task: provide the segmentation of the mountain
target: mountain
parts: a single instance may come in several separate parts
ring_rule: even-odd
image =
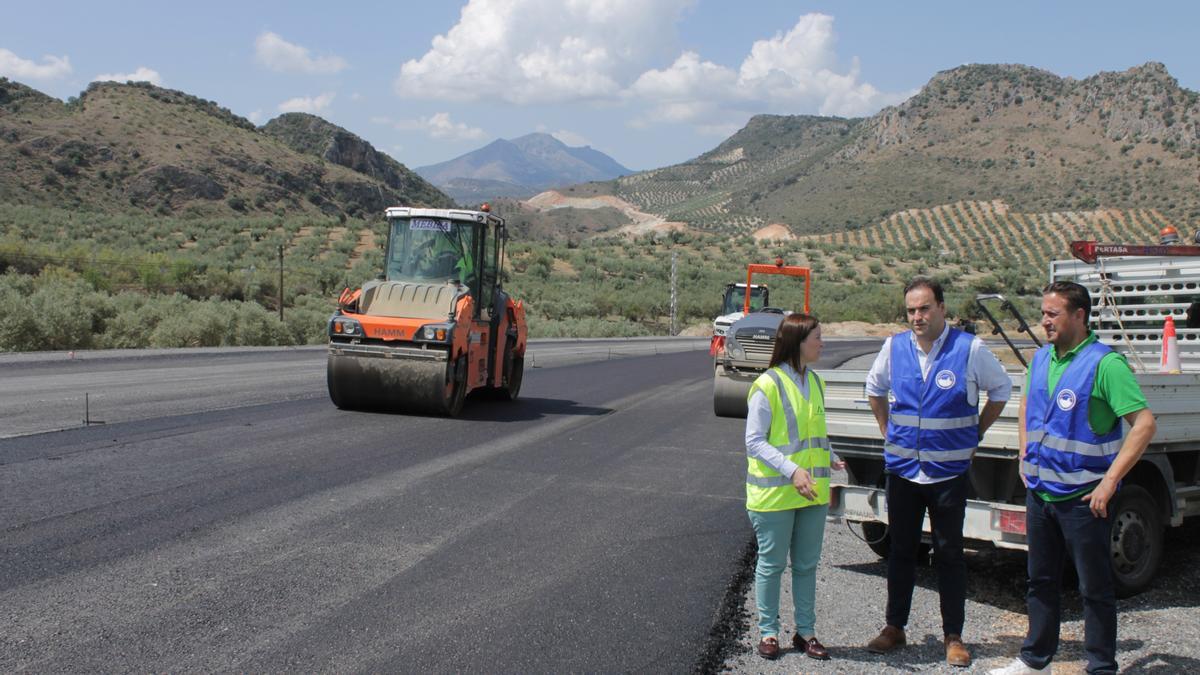
[[[555,186],[591,181],[607,180],[632,173],[610,157],[590,147],[570,147],[548,134],[534,133],[510,140],[499,139],[481,148],[445,162],[416,168],[417,173],[445,191],[461,203],[471,203],[497,197],[525,197]]]
[[[376,150],[371,144],[354,134],[317,116],[305,113],[286,113],[271,120],[262,128],[262,132],[277,139],[298,152],[314,156],[368,176],[405,195],[408,200],[426,204],[448,205],[445,198],[436,188],[389,156]]]
[[[761,115],[711,151],[680,164],[571,188],[575,198],[611,194],[644,211],[706,231],[749,233],[771,223],[787,223],[796,234],[833,232],[873,225],[901,211],[969,201],[1002,201],[1017,212],[1034,213],[1096,209],[1153,209],[1172,220],[1200,219],[1200,197],[1195,189],[1200,149],[1200,93],[1182,88],[1161,63],[1150,63],[1121,72],[1105,72],[1077,81],[1024,65],[969,65],[938,73],[912,98],[866,119]]]
[[[384,161],[368,143],[318,118],[279,122],[272,135],[215,103],[182,92],[140,83],[93,82],[80,96],[64,103],[12,80],[0,80],[0,203],[71,208],[105,213],[146,212],[200,216],[220,216],[244,213],[320,213],[343,216],[374,215],[397,202],[444,207],[452,200],[392,160]],[[306,137],[313,152],[299,152],[290,145],[291,126],[310,128]]]

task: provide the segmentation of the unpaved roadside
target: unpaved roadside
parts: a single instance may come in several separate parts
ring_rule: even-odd
[[[842,521],[828,522],[818,571],[817,632],[834,659],[822,663],[788,650],[774,663],[762,659],[752,650],[759,637],[756,627],[752,578],[745,591],[738,636],[721,668],[734,673],[903,673],[907,672],[982,673],[1007,663],[1018,651],[1026,626],[1025,603],[1025,555],[1020,552],[993,550],[968,553],[968,585],[965,638],[976,660],[970,669],[953,668],[944,662],[935,571],[930,565],[919,568],[908,635],[909,647],[887,657],[868,653],[864,645],[882,628],[886,598],[886,565]],[[1182,527],[1168,530],[1163,566],[1152,588],[1136,597],[1119,601],[1118,662],[1125,673],[1200,673],[1200,591],[1196,584],[1200,561],[1200,520],[1195,519]],[[1065,611],[1060,652],[1052,670],[1056,674],[1084,672],[1081,602],[1078,593],[1070,586],[1064,591]],[[785,646],[792,631],[789,572],[784,573],[781,615]],[[747,522],[747,538],[752,536]]]

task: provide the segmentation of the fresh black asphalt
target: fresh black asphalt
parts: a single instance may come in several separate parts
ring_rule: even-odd
[[[508,404],[471,397],[460,419],[339,411],[330,404],[318,379],[305,396],[289,391],[289,400],[0,439],[0,671],[434,671],[499,672],[693,670],[704,653],[728,583],[738,574],[750,532],[742,507],[742,422],[711,415],[711,359],[703,352],[686,352],[528,370],[522,400]],[[871,350],[859,343],[830,343],[827,361]]]

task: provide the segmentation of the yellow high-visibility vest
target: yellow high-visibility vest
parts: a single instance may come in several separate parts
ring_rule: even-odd
[[[782,369],[776,367],[768,370],[757,378],[750,390],[750,397],[756,391],[763,391],[771,405],[771,425],[767,441],[812,476],[816,499],[804,498],[793,486],[790,477],[783,476],[760,460],[747,456],[746,509],[753,511],[779,511],[829,503],[831,464],[830,445],[827,437],[823,396],[823,381],[808,369],[808,400],[802,396],[799,388]]]

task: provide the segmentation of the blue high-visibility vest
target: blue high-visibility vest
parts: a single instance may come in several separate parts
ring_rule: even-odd
[[[1035,353],[1030,375],[1030,390],[1026,396],[1026,434],[1025,457],[1020,466],[1029,488],[1057,496],[1065,496],[1078,492],[1102,479],[1120,450],[1123,428],[1119,421],[1108,433],[1098,434],[1091,429],[1088,418],[1090,397],[1099,363],[1112,349],[1097,341],[1080,350],[1066,367],[1052,394],[1048,387],[1048,373],[1053,345],[1046,345]]]
[[[967,402],[967,368],[973,336],[957,329],[950,329],[944,344],[934,359],[928,380],[924,380],[911,330],[894,336],[891,341],[890,362],[890,386],[894,399],[891,404],[884,447],[885,466],[888,472],[913,480],[921,470],[930,478],[947,478],[965,473],[978,444],[978,407]]]

